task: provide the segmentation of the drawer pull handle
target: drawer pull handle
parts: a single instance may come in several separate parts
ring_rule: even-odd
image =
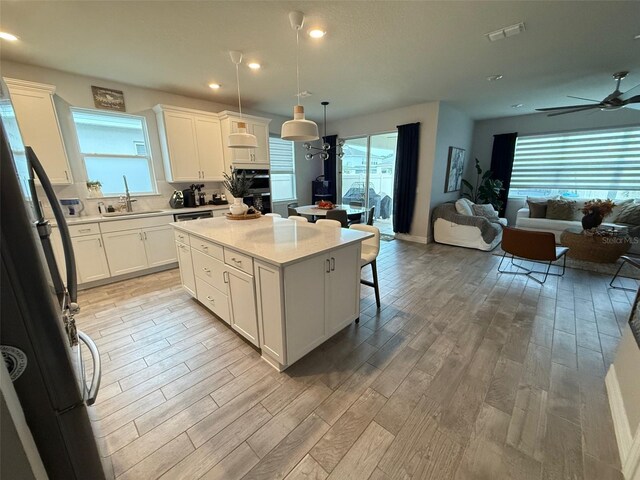
[[[330,260],[328,259],[326,259],[326,273],[330,273]]]
[[[80,233],[85,232],[91,232],[91,228],[86,228],[84,229],[80,229],[79,231]]]
[[[223,279],[224,283],[229,283],[229,279],[228,275],[229,275],[227,271],[224,271],[223,274]]]
[[[204,245],[205,244],[201,244],[201,246],[204,250],[208,250],[208,246]]]
[[[242,265],[242,260],[238,260],[234,257],[232,257],[232,261],[239,265]]]
[[[215,299],[210,296],[205,297],[212,303],[213,303],[213,304],[215,308]]]
[[[335,258],[333,257],[331,257],[331,271],[335,271]]]
[[[207,267],[202,267],[202,269],[205,273],[209,274],[211,272],[210,269],[206,268]]]
[[[185,237],[182,235],[178,235],[179,240],[180,239],[183,239]]]
[[[98,238],[99,247],[102,248],[102,242],[100,238]]]

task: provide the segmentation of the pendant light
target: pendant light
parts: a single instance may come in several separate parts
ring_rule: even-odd
[[[296,32],[296,66],[297,88],[297,104],[294,108],[293,113],[293,119],[286,122],[282,125],[281,136],[282,140],[299,141],[313,141],[319,139],[318,128],[316,123],[305,119],[304,108],[300,103],[299,61],[299,34],[304,22],[304,13],[297,11],[289,12],[289,19],[292,27]]]
[[[242,113],[240,89],[239,74],[239,66],[242,61],[242,52],[234,51],[229,51],[230,57],[236,68],[236,75],[238,95],[238,101],[240,120],[237,125],[238,132],[229,134],[228,139],[228,148],[257,148],[257,139],[254,135],[247,133],[247,125],[242,119]]]

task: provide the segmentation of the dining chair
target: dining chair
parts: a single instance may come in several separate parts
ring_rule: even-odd
[[[299,216],[299,214],[296,209],[297,208],[292,207],[288,207],[288,217]]]
[[[293,216],[289,216],[289,220],[291,220],[302,223],[306,223],[308,222],[307,218],[304,217],[299,215],[291,215]]]
[[[326,219],[335,220],[340,221],[342,228],[348,228],[348,221],[347,214],[346,210],[335,209],[333,210],[328,210],[326,214]]]
[[[342,226],[341,222],[337,220],[327,219],[320,219],[315,222],[315,223],[320,226],[324,227],[335,228],[341,228]]]
[[[267,216],[278,218],[281,218],[281,215],[277,213],[268,213],[264,215]]]
[[[375,235],[371,238],[367,239],[362,242],[361,259],[361,269],[367,265],[371,265],[372,270],[373,282],[363,279],[360,280],[361,284],[369,286],[374,288],[377,308],[380,309],[381,304],[380,299],[376,260],[380,249],[380,232],[378,228],[373,226],[361,224],[356,224],[349,227],[351,229],[371,233]]]
[[[287,206],[289,208],[297,208],[299,206],[298,202],[290,202],[292,203],[288,203]]]
[[[370,226],[373,226],[375,215],[375,208],[373,205],[369,210],[367,217],[367,221],[366,224]]]

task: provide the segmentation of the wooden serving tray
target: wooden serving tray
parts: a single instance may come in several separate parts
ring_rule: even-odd
[[[257,212],[252,214],[248,214],[234,215],[230,213],[226,213],[225,215],[227,219],[234,220],[246,220],[255,219],[261,217],[261,212]]]

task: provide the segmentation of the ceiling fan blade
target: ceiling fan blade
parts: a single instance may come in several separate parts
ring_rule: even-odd
[[[596,103],[598,104],[584,105],[586,104],[579,105],[565,106],[553,107],[541,108],[535,109],[538,111],[546,111],[561,110],[565,110],[576,109],[585,107],[592,108],[597,107],[601,105],[601,103]]]
[[[619,97],[621,101],[626,101],[634,97],[633,92],[637,95],[634,96],[638,96],[637,94],[640,93],[640,90],[637,89],[640,87],[640,84],[636,85],[636,86],[625,92]],[[636,92],[632,91],[636,90]]]
[[[589,110],[600,107],[599,103],[598,105],[593,105],[580,108],[576,108],[572,110],[566,110],[554,112],[547,115],[549,117],[578,112],[583,111]]]
[[[600,100],[591,99],[582,97],[575,96],[569,95],[567,95],[567,97],[577,99],[593,102],[600,103]]]

